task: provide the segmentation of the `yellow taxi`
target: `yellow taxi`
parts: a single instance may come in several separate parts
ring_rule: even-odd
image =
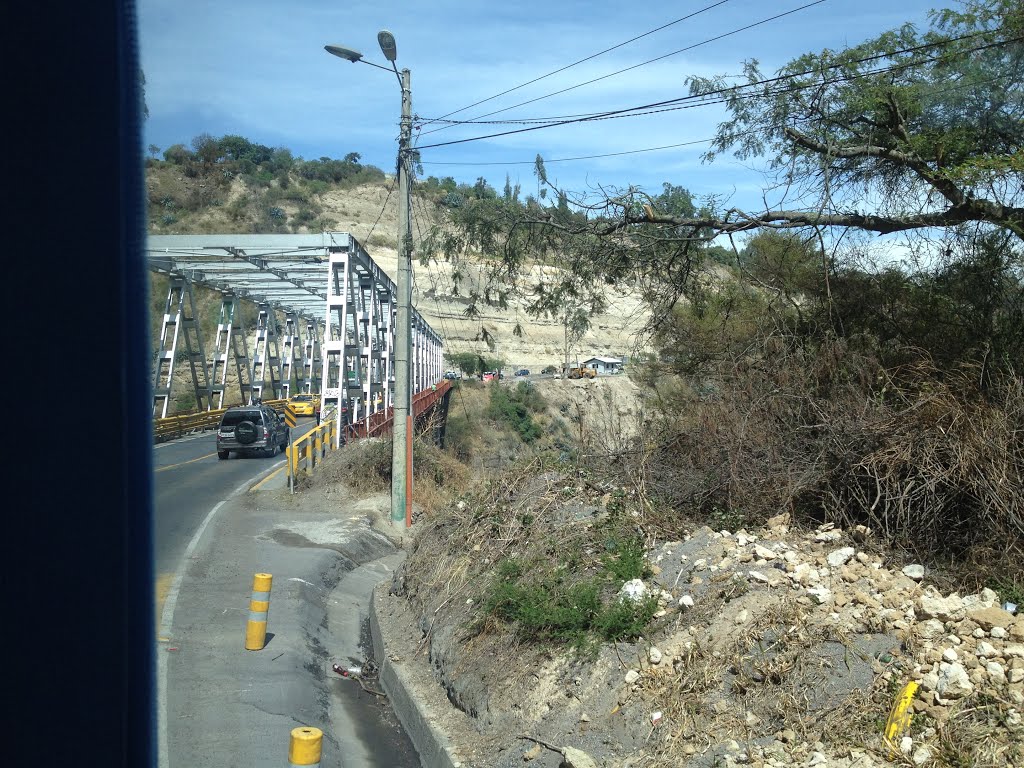
[[[303,393],[294,395],[288,399],[288,404],[297,416],[314,416],[316,406],[319,402],[319,396],[312,394],[307,394]]]

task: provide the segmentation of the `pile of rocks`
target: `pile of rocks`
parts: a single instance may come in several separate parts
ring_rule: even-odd
[[[842,665],[832,665],[832,675],[790,681],[807,704],[802,720],[840,706],[843,698],[875,691],[875,702],[891,704],[895,693],[910,679],[919,683],[913,709],[918,717],[911,735],[901,734],[893,746],[915,765],[933,764],[944,726],[964,707],[981,702],[995,715],[987,735],[1008,747],[1002,753],[1008,764],[1021,760],[1024,741],[1024,618],[989,589],[971,595],[945,594],[927,582],[925,568],[917,563],[896,570],[885,567],[881,554],[871,552],[871,531],[861,526],[846,533],[827,525],[809,533],[793,534],[787,516],[779,516],[757,532],[697,530],[683,541],[663,544],[650,557],[655,574],[648,589],[659,591],[664,612],[679,611],[674,630],[659,633],[645,660],[625,674],[620,702],[627,705],[647,695],[644,705],[661,717],[679,690],[666,683],[695,661],[694,650],[699,649],[704,663],[723,662],[722,685],[711,688],[689,707],[700,712],[691,726],[675,721],[668,730],[691,737],[674,756],[766,765],[839,764],[856,759],[860,765],[880,764],[895,756],[879,730],[859,735],[860,745],[798,741],[789,723],[779,723],[778,712],[752,708],[748,689],[736,697],[735,688],[763,679],[761,671],[781,656],[786,623],[798,608],[803,626],[799,633],[805,660],[828,661],[830,644],[841,643],[848,653]],[[631,597],[643,596],[645,589],[633,583],[624,590]],[[705,749],[698,746],[702,733],[719,735]],[[874,723],[888,714],[884,709],[864,721]],[[746,669],[737,669],[735,659],[742,658]]]

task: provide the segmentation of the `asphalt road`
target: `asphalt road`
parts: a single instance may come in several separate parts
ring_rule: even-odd
[[[322,511],[303,509],[287,491],[284,457],[217,459],[213,433],[154,446],[154,516],[157,601],[158,755],[161,768],[240,765],[259,767],[286,765],[290,729],[309,724],[325,731],[321,768],[413,768],[421,763],[385,699],[332,672],[334,662],[354,669],[364,662],[369,648],[365,635],[370,591],[388,577],[404,555],[358,516],[325,516]],[[245,651],[244,639],[252,577],[257,571],[274,574],[266,646],[261,651]],[[300,434],[314,425],[310,419],[295,428]],[[373,679],[366,678],[366,688],[375,690]]]

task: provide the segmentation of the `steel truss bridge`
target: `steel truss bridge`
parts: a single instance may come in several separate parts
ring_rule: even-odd
[[[321,234],[223,235],[149,235],[145,254],[151,271],[167,275],[169,279],[153,373],[154,417],[167,417],[176,366],[188,365],[198,411],[225,408],[229,369],[234,369],[240,403],[290,397],[293,380],[299,392],[319,394],[324,414],[333,409],[340,434],[375,432],[389,421],[394,398],[397,286],[349,233],[327,232]],[[442,382],[442,339],[413,308],[410,370],[412,399]],[[203,339],[192,285],[203,285],[222,294],[215,337],[211,346]],[[256,305],[255,322],[247,329],[243,323],[242,300]]]

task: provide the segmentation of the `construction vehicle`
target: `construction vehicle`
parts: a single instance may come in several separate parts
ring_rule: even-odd
[[[592,379],[596,378],[597,374],[596,368],[582,366],[569,369],[568,378],[571,379],[576,379],[587,378]]]

